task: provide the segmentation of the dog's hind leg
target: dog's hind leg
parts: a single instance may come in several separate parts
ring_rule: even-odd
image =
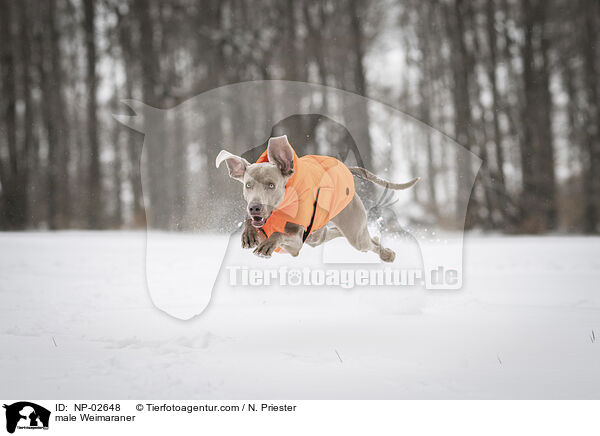
[[[379,241],[379,238],[375,236],[376,237],[370,237],[372,242],[375,247],[375,251],[380,257],[384,262],[393,262],[395,258],[395,252],[392,250],[388,248],[382,247]]]
[[[328,225],[311,233],[307,239],[306,238],[306,243],[312,247],[315,247],[335,238],[344,236],[340,230],[336,227],[332,225]]]
[[[391,249],[382,247],[378,239],[370,236],[367,225],[367,215],[363,204],[356,193],[352,200],[332,221],[353,247],[360,251],[372,251],[379,255],[380,259],[386,262],[393,262],[396,254]]]

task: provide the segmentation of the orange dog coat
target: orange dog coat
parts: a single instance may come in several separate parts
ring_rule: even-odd
[[[294,172],[287,182],[284,198],[264,224],[262,228],[268,238],[274,232],[284,233],[286,223],[295,223],[305,228],[304,241],[310,233],[323,227],[349,204],[355,193],[354,179],[350,171],[341,161],[329,156],[309,155],[298,158],[294,150]],[[268,155],[266,150],[258,159],[257,163],[268,162]]]

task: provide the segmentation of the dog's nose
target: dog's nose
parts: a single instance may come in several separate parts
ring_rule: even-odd
[[[255,214],[259,214],[261,213],[263,209],[261,204],[259,203],[250,203],[248,206],[248,210],[251,215]]]

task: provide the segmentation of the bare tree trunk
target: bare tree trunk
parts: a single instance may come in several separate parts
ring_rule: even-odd
[[[452,74],[454,83],[453,98],[455,113],[455,137],[458,143],[470,151],[472,147],[471,127],[471,104],[468,87],[470,76],[469,68],[471,64],[464,39],[465,29],[463,19],[465,15],[465,7],[464,0],[456,0],[446,14],[449,21],[449,26],[452,51]],[[460,159],[457,163],[457,199],[469,198],[472,186],[466,184],[464,175],[470,173],[472,165],[471,155],[467,153],[459,153]],[[475,214],[473,204],[467,210],[465,228],[473,227]],[[462,212],[457,210],[458,215]]]
[[[533,66],[534,51],[533,42],[534,23],[533,23],[530,0],[524,0],[524,11],[523,9],[525,38],[522,54],[523,64],[523,78],[525,90],[525,106],[522,113],[523,121],[523,137],[520,143],[522,180],[522,190],[521,201],[522,221],[531,221],[539,219],[538,215],[539,211],[533,209],[536,205],[538,193],[535,192],[536,185],[534,176],[536,168],[534,162],[535,156],[533,142],[535,133],[535,120],[533,120],[536,108],[534,107],[536,98],[533,88],[533,84],[535,73]],[[535,224],[536,229],[541,225]],[[533,226],[533,224],[528,224],[528,226]]]
[[[362,11],[358,0],[349,0],[348,7],[348,12],[350,16],[350,33],[354,50],[352,59],[353,85],[349,90],[363,96],[367,97],[367,88],[364,65],[364,33],[361,18]],[[346,108],[351,111],[352,122],[358,123],[359,127],[358,130],[360,137],[354,138],[359,146],[359,149],[364,151],[361,156],[363,163],[366,168],[373,169],[373,161],[372,150],[369,131],[370,122],[366,101],[353,108]]]
[[[146,150],[148,177],[147,181],[149,189],[147,197],[151,203],[146,204],[146,211],[147,219],[153,228],[167,229],[170,221],[169,210],[162,202],[167,200],[167,187],[164,182],[166,157],[164,145],[166,140],[164,120],[159,117],[151,120],[144,118],[145,135],[144,146]],[[154,35],[157,28],[152,12],[155,2],[140,0],[135,0],[133,4],[134,13],[139,26],[139,49],[142,81],[142,97],[144,102],[151,106],[157,106],[159,102],[159,86],[160,67],[159,60],[160,54],[154,43]]]
[[[71,189],[69,173],[70,149],[70,134],[64,112],[55,110],[54,115],[54,119],[57,143],[56,160],[56,184],[58,191],[58,228],[68,228],[71,217]],[[61,12],[55,3],[56,0],[51,0],[52,6],[52,15],[49,15],[50,23],[51,64],[52,84],[53,82],[52,90],[56,107],[65,107],[64,90],[64,79],[65,73],[61,67],[62,51],[60,42],[61,36],[61,29],[58,28],[58,21]]]
[[[84,0],[84,25],[86,52],[86,83],[88,95],[87,107],[89,159],[88,190],[89,199],[88,206],[88,228],[98,228],[103,224],[102,207],[103,201],[101,183],[101,174],[99,152],[98,124],[97,115],[98,106],[97,103],[97,85],[96,64],[97,56],[96,52],[95,29],[95,4],[94,0]]]
[[[140,169],[141,165],[141,146],[140,135],[132,129],[128,129],[126,142],[127,144],[128,162],[128,179],[132,192],[132,202],[131,209],[133,218],[131,223],[136,227],[145,225]],[[118,20],[119,36],[119,40],[123,54],[126,59],[135,59],[135,52],[131,36],[132,30],[132,21],[130,16],[124,16],[115,8]],[[132,61],[124,61],[125,77],[125,90],[126,98],[134,98],[134,83],[136,75],[136,70]]]
[[[324,9],[324,5],[321,3],[317,5],[318,9],[315,14],[311,14],[310,2],[302,2],[302,7],[304,23],[308,31],[307,37],[309,45],[309,50],[313,53],[318,70],[319,80],[322,85],[327,85],[328,70],[325,52],[325,45],[326,41],[323,37],[326,28],[327,15]],[[326,112],[328,105],[328,97],[326,91],[322,95],[321,111]]]
[[[16,129],[16,102],[17,98],[16,87],[16,71],[15,59],[13,50],[14,40],[13,38],[12,7],[10,0],[2,0],[0,9],[2,20],[2,40],[3,38],[2,51],[3,83],[2,88],[4,92],[3,97],[3,117],[5,121],[6,142],[8,151],[8,165],[6,172],[12,176],[17,174],[18,170],[17,142]]]
[[[55,1],[51,0],[48,5],[46,29],[51,36],[49,41],[45,44],[50,46],[48,50],[42,49],[48,54],[44,55],[43,70],[43,76],[44,100],[43,109],[46,127],[48,149],[47,168],[48,212],[48,225],[49,229],[57,229],[59,220],[58,214],[59,210],[58,166],[58,156],[59,142],[57,130],[56,115],[54,111],[56,104],[55,100],[56,94],[53,89],[54,83],[54,73],[51,66],[52,62],[51,59],[55,56],[54,47],[56,31],[54,29]]]
[[[31,50],[32,41],[31,28],[31,18],[29,14],[29,1],[23,1],[20,10],[20,24],[22,79],[22,86],[23,98],[25,106],[24,110],[23,127],[21,169],[21,178],[20,183],[24,195],[22,197],[22,211],[24,218],[24,226],[28,226],[30,222],[29,205],[29,196],[30,168],[32,160],[33,138],[34,123],[32,90],[31,81],[31,65],[32,61]]]
[[[524,39],[523,54],[523,75],[525,104],[522,116],[524,128],[524,134],[521,146],[523,189],[521,205],[526,230],[536,232],[554,229],[556,225],[556,203],[554,165],[551,125],[551,105],[547,56],[547,41],[545,31],[545,14],[546,3],[542,0],[523,0]]]
[[[500,197],[500,203],[497,209],[504,222],[504,207],[502,207],[502,202],[506,197],[506,189],[504,169],[504,153],[502,145],[502,138],[499,121],[500,109],[497,80],[497,39],[495,25],[495,11],[494,0],[488,0],[486,7],[486,23],[490,57],[487,68],[488,78],[490,82],[492,97],[492,109],[493,135],[495,147],[496,170],[497,172],[496,189]]]
[[[26,187],[23,183],[21,166],[26,165],[18,157],[16,108],[17,95],[16,86],[16,64],[13,49],[14,45],[12,3],[8,0],[0,0],[0,11],[2,34],[1,53],[2,79],[3,83],[2,90],[2,115],[4,122],[4,129],[0,129],[5,131],[5,141],[0,142],[6,144],[8,160],[6,164],[0,160],[1,207],[5,217],[0,216],[0,222],[4,221],[7,228],[14,229],[24,228],[26,217]]]
[[[431,124],[431,107],[433,103],[432,86],[433,79],[431,60],[431,44],[429,36],[426,34],[428,26],[423,22],[418,22],[419,32],[418,38],[420,50],[422,54],[422,59],[421,76],[419,80],[419,91],[420,99],[419,110],[421,121],[430,126]],[[427,188],[430,212],[436,217],[439,213],[437,203],[436,180],[435,168],[431,134],[428,129],[425,133],[426,137],[427,167]],[[424,4],[424,8],[425,20],[432,20],[433,16],[431,8]]]
[[[58,14],[56,0],[49,0],[41,16],[43,23],[43,34],[38,34],[38,46],[41,51],[40,70],[43,97],[42,108],[47,137],[48,150],[46,180],[48,209],[47,214],[47,224],[50,229],[68,228],[71,213],[70,190],[68,171],[69,152],[68,147],[68,134],[63,112],[56,108],[64,108],[64,102],[62,97],[63,87],[63,73],[61,66],[60,34],[57,25],[57,18]]]
[[[586,144],[588,157],[585,178],[585,208],[584,232],[589,233],[594,233],[598,231],[598,205],[600,193],[600,103],[598,89],[598,77],[600,73],[597,69],[596,51],[599,39],[597,22],[600,10],[597,1],[591,0],[583,0],[581,4],[581,12],[584,17],[584,43],[582,44],[584,57],[585,80],[587,99],[586,121],[585,126],[586,130]]]
[[[219,150],[219,141],[222,136],[222,120],[223,112],[221,106],[217,105],[212,113],[205,114],[204,123],[205,142],[204,147],[204,152],[206,165],[212,165]],[[206,51],[210,60],[208,67],[208,73],[204,88],[206,90],[218,87],[222,84],[221,77],[225,65],[221,43],[212,41],[207,43]],[[206,17],[209,25],[216,26],[221,26],[223,15],[223,4],[218,0],[212,0],[212,6],[210,9],[210,15]],[[206,174],[206,181],[209,194],[214,195],[213,191],[217,185],[214,171],[207,169]],[[207,215],[201,221],[210,225],[217,224],[210,221],[214,219],[214,214],[206,210],[200,212]],[[216,216],[223,216],[223,210],[216,212]]]
[[[174,130],[173,135],[174,141],[173,160],[174,174],[173,212],[171,228],[178,230],[183,230],[187,228],[189,224],[187,219],[188,193],[188,175],[187,156],[186,126],[179,116],[173,123]]]
[[[284,9],[280,12],[283,16],[284,28],[284,39],[286,57],[285,55],[284,60],[285,74],[284,78],[287,80],[298,80],[298,68],[297,61],[299,57],[296,48],[296,42],[297,36],[295,14],[295,6],[296,2],[293,0],[286,0],[285,4],[281,1],[280,6]]]
[[[508,121],[508,129],[507,138],[510,138],[511,145],[520,150],[519,146],[523,131],[522,125],[518,121],[521,117],[523,110],[523,103],[522,99],[523,89],[521,77],[515,68],[514,61],[519,55],[513,55],[513,52],[518,52],[517,43],[511,35],[509,26],[509,22],[514,20],[511,16],[511,8],[509,0],[502,0],[501,5],[504,20],[502,33],[503,37],[502,58],[507,71],[507,79],[511,86],[505,90],[502,100],[501,108]],[[515,223],[520,219],[521,211],[518,204],[515,203],[517,207],[513,211],[512,216]],[[513,162],[517,161],[513,157]],[[506,196],[507,199],[512,197]]]
[[[122,181],[121,175],[122,175],[122,134],[123,127],[115,124],[112,129],[112,147],[113,151],[112,174],[113,196],[114,208],[112,216],[111,225],[116,228],[120,228],[123,224]],[[119,94],[116,85],[113,93],[114,97],[111,104],[113,113],[117,113],[118,109],[118,102]]]
[[[474,106],[479,114],[479,126],[472,126],[473,132],[472,140],[478,145],[479,155],[482,161],[481,170],[475,183],[479,182],[482,186],[485,206],[485,218],[480,218],[484,227],[488,229],[493,228],[495,224],[494,218],[497,201],[495,192],[496,184],[496,179],[490,165],[488,149],[489,138],[488,129],[488,124],[486,118],[486,109],[482,102],[482,94],[480,84],[475,72],[476,64],[476,59],[482,59],[484,54],[480,46],[479,38],[475,37],[472,38],[473,48],[473,52],[469,57],[469,63],[468,68],[472,92],[474,96],[473,101]],[[468,18],[467,27],[473,29],[474,33],[478,32],[476,15],[472,4],[468,4],[466,18]]]

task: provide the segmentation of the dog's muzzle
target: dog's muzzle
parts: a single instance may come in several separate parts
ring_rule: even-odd
[[[263,226],[266,222],[267,218],[260,216],[251,216],[252,221],[251,222],[254,227],[259,228]]]

